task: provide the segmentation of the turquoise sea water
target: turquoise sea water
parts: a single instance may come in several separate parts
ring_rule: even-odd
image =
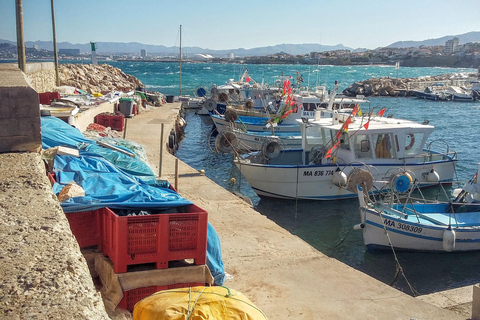
[[[211,152],[208,140],[213,124],[208,117],[187,113],[185,138],[176,154],[178,158],[199,170],[204,168],[207,176],[228,190],[242,193],[251,198],[256,210],[299,237],[325,254],[409,294],[413,294],[406,280],[401,275],[395,280],[396,262],[392,253],[370,253],[365,250],[360,232],[352,230],[353,225],[359,223],[358,203],[354,200],[333,201],[325,202],[282,200],[257,197],[232,163],[232,155]],[[339,81],[341,91],[354,82],[373,77],[414,77],[463,72],[476,72],[472,69],[432,68],[401,68],[397,71],[392,66],[319,66],[285,65],[182,64],[182,94],[191,94],[199,86],[209,86],[213,83],[219,85],[231,79],[237,80],[246,67],[252,78],[258,82],[264,81],[271,84],[282,75],[295,77],[297,70],[309,86],[326,85],[328,89],[333,89],[334,81]],[[436,128],[429,141],[437,139],[445,141],[451,149],[458,152],[458,179],[467,180],[474,174],[480,161],[480,137],[478,132],[480,117],[480,103],[466,103],[425,101],[414,98],[370,98],[371,106],[379,110],[382,106],[387,108],[386,114],[392,114],[396,117],[420,121],[428,119]],[[413,288],[421,294],[425,294],[472,284],[480,282],[479,253],[430,254],[401,252],[397,256],[406,277]],[[170,95],[179,95],[179,65],[174,63],[107,62],[137,77],[145,84],[148,90],[157,91]],[[436,196],[436,190],[429,190],[430,197]],[[231,182],[232,177],[236,178],[236,183]]]

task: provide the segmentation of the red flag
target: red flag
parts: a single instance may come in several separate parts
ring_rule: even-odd
[[[369,124],[370,121],[368,121],[364,126],[365,129],[368,130]]]
[[[354,118],[356,114],[357,114],[359,106],[360,105],[356,104],[352,111],[352,115]]]
[[[381,116],[382,118],[383,116],[383,115],[386,109],[384,108],[382,109],[377,113]]]
[[[246,82],[250,82],[251,80],[250,76],[249,78],[248,76],[245,80]]]
[[[351,125],[352,121],[351,117],[347,118],[347,119],[343,125],[342,128],[348,130],[348,127],[350,123]]]
[[[326,155],[326,157],[327,159],[331,157],[331,152],[332,154],[333,149],[337,148],[340,143],[340,141],[337,141],[335,145],[331,148],[328,151]]]

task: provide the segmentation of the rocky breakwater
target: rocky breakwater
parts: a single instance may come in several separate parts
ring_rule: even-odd
[[[353,83],[341,93],[347,96],[354,97],[358,95],[371,96],[390,96],[394,97],[399,96],[410,96],[412,90],[422,90],[426,87],[434,83],[441,83],[445,85],[462,85],[467,84],[478,77],[478,73],[459,73],[455,74],[446,74],[434,76],[427,76],[415,78],[395,78],[387,77],[377,78],[373,77],[366,80]]]
[[[135,89],[140,86],[143,87],[142,82],[134,76],[126,74],[119,69],[107,64],[96,65],[88,64],[61,64],[59,67],[60,86],[71,86],[80,89],[89,93],[102,93],[114,91],[120,91],[127,92]]]

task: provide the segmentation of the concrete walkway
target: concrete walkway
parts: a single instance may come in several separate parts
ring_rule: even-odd
[[[466,317],[407,295],[321,253],[299,238],[291,234],[253,209],[248,204],[179,160],[178,170],[179,174],[177,189],[180,194],[209,212],[209,221],[219,234],[222,244],[223,260],[228,274],[232,276],[227,279],[225,286],[242,292],[266,314],[269,319],[465,319]],[[158,173],[161,123],[165,123],[163,147],[180,108],[179,103],[172,103],[143,113],[128,120],[126,138],[138,142],[145,148],[150,164]],[[162,176],[175,185],[175,157],[165,152],[162,161]]]

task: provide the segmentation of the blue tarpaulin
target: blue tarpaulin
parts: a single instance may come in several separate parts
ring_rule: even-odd
[[[78,149],[80,154],[86,156],[101,156],[111,162],[116,166],[127,173],[131,174],[142,179],[145,183],[155,183],[156,180],[155,175],[148,165],[137,157],[132,157],[121,152],[100,146],[93,140],[86,139],[80,131],[61,120],[55,117],[41,117],[42,133],[42,145],[44,149],[52,148],[58,146],[66,146],[71,148]],[[135,155],[129,149],[120,146],[116,147]]]
[[[140,179],[136,177],[124,172],[102,157],[90,156],[83,156],[77,157],[66,155],[56,155],[54,161],[54,171],[57,183],[54,186],[54,191],[57,195],[63,187],[74,182],[80,186],[85,190],[85,196],[71,198],[61,203],[65,212],[74,212],[98,209],[103,207],[129,209],[142,208],[153,208],[160,210],[192,204],[189,200],[185,199],[172,190],[167,188],[160,188],[147,184]]]

